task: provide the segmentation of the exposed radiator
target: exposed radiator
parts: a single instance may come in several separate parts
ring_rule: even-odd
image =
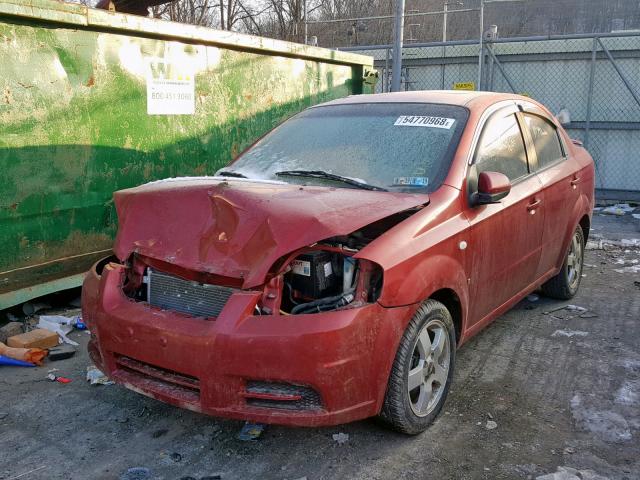
[[[144,281],[147,285],[147,299],[149,304],[166,310],[176,311],[197,317],[217,317],[224,307],[230,297],[237,290],[230,288],[187,280],[148,268]]]

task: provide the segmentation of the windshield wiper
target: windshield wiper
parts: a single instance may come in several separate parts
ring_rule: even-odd
[[[248,178],[247,176],[241,173],[232,171],[221,171],[217,173],[217,176],[221,176],[239,178]]]
[[[388,191],[387,189],[362,182],[353,179],[319,170],[288,170],[274,173],[277,176],[291,176],[308,177],[328,179],[336,181],[361,188],[361,189],[377,191]]]

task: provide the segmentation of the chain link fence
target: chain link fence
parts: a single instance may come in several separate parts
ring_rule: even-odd
[[[597,173],[596,187],[601,198],[629,195],[633,198],[640,197],[640,33],[535,37],[488,40],[481,47],[478,41],[465,41],[408,45],[403,50],[403,66],[401,74],[402,90],[472,89],[523,94],[541,102],[556,114],[563,109],[568,112],[571,121],[565,126],[572,137],[582,141],[595,160]],[[388,92],[392,76],[392,51],[388,46],[368,48],[360,47],[358,52],[372,55],[381,75],[377,87],[378,92]]]

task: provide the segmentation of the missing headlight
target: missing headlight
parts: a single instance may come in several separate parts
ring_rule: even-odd
[[[283,287],[280,311],[284,314],[303,314],[316,313],[348,307],[358,306],[376,301],[382,285],[382,268],[368,261],[355,259],[352,255],[358,253],[327,245],[325,250],[319,245],[320,249],[301,253],[291,261],[283,276]]]
[[[314,299],[329,295],[334,295],[338,293],[339,277],[342,277],[342,271],[336,258],[337,254],[325,251],[314,251],[298,256],[291,264],[291,270],[288,275],[287,283],[291,285],[292,290],[296,292],[301,298]]]
[[[354,299],[353,277],[355,260],[341,253],[330,250],[316,250],[302,253],[292,260],[284,276],[284,292],[281,309],[285,313],[299,314],[304,313],[314,313],[338,308],[350,304]]]

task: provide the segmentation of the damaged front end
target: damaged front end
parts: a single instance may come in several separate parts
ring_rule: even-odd
[[[120,224],[114,252],[126,266],[126,282],[123,289],[127,297],[156,307],[209,318],[217,317],[229,296],[238,291],[262,292],[254,313],[264,315],[316,313],[376,302],[382,288],[383,272],[379,265],[359,257],[360,251],[377,238],[424,207],[428,200],[426,195],[399,194],[316,187],[300,187],[288,184],[244,182],[238,179],[214,182],[197,179],[180,182],[160,182],[117,193],[115,197]]]
[[[257,298],[254,313],[258,315],[290,315],[309,314],[357,307],[374,302],[379,298],[383,283],[382,267],[369,260],[356,257],[360,250],[349,237],[336,237],[297,250],[278,261],[268,275],[268,281],[262,286],[248,291],[262,292]],[[240,280],[201,272],[189,271],[150,257],[134,254],[123,265],[125,270],[122,292],[130,299],[153,307],[207,319],[217,319],[232,294],[242,291]]]
[[[295,250],[277,260],[269,271],[264,284],[250,290],[260,293],[253,312],[258,315],[290,315],[311,314],[358,307],[375,302],[380,296],[383,285],[383,269],[375,262],[359,257],[360,251],[381,235],[422,208],[421,206],[396,213],[357,230],[349,234],[332,237]],[[232,294],[242,291],[242,279],[188,270],[169,263],[139,254],[133,254],[126,263],[126,276],[122,289],[126,296],[132,300],[146,303],[153,307],[170,310],[197,317],[216,319]]]
[[[90,354],[107,375],[126,387],[165,402],[212,415],[294,425],[326,425],[346,422],[376,414],[386,380],[370,381],[390,366],[394,351],[387,346],[400,326],[414,311],[414,306],[385,308],[377,302],[385,282],[382,266],[361,255],[370,244],[425,205],[425,197],[383,194],[398,203],[381,202],[377,192],[358,192],[317,188],[310,191],[289,185],[224,187],[208,184],[168,189],[166,185],[116,197],[121,223],[114,251],[117,255],[96,264],[86,279],[83,292],[83,313],[92,332]],[[163,226],[148,219],[159,211],[170,221]],[[171,221],[183,217],[186,211],[201,223]],[[378,210],[366,206],[378,202]]]

